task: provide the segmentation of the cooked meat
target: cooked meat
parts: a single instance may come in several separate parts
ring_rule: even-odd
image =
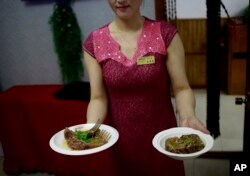
[[[165,149],[168,151],[175,153],[183,153],[181,154],[193,153],[202,150],[205,146],[204,144],[198,135],[194,134],[191,134],[187,135],[183,135],[179,138],[180,137],[176,137],[168,138],[165,142]]]
[[[92,138],[88,139],[88,141],[87,142],[79,138],[78,137],[76,133],[78,133],[66,128],[65,128],[64,132],[64,136],[68,146],[72,149],[75,150],[83,150],[98,147],[106,143],[108,141],[106,141],[99,135],[99,131],[97,134],[97,135]]]
[[[82,150],[88,148],[87,144],[83,141],[77,138],[74,132],[70,130],[67,128],[65,128],[64,133],[65,138],[68,145],[71,149],[76,150]]]
[[[192,153],[202,150],[204,148],[204,144],[201,139],[200,139],[198,135],[194,134],[189,134],[191,135],[185,135],[181,136],[181,138],[184,142],[186,145],[186,150],[189,152],[187,153]]]
[[[167,139],[165,143],[165,146],[166,150],[171,152],[178,153],[185,153],[185,145],[181,139],[177,137],[173,137],[168,139]]]

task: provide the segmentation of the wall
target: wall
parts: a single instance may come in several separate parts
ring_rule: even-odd
[[[29,5],[21,0],[0,0],[0,49],[0,90],[5,90],[14,85],[31,84],[54,84],[61,83],[61,77],[59,68],[57,62],[57,57],[54,51],[52,36],[48,22],[53,12],[53,0],[38,0],[43,3]],[[83,41],[92,30],[108,22],[114,17],[106,0],[75,0],[72,5],[72,7],[75,13],[82,32]],[[154,11],[154,2],[151,0],[145,0],[144,4],[142,7],[142,14],[143,14],[151,18],[155,18]],[[86,74],[85,74],[84,80],[88,79]]]
[[[206,0],[176,0],[177,4],[177,17],[181,19],[190,18],[188,19],[199,18],[206,18]],[[248,6],[249,2],[249,0],[222,0],[222,1],[229,13],[230,17],[233,17],[241,15],[243,10]],[[225,12],[222,7],[221,10],[221,16],[223,17],[227,17]]]

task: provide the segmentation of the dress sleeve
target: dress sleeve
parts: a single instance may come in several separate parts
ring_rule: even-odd
[[[93,57],[95,58],[94,48],[93,33],[93,31],[86,39],[83,43],[82,47],[84,51],[85,51]]]
[[[177,28],[170,24],[165,21],[162,21],[161,24],[161,31],[163,39],[165,43],[166,48],[167,48],[175,35],[178,31]]]

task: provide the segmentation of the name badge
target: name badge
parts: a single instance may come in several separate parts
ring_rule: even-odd
[[[145,57],[141,57],[137,59],[137,65],[142,65],[155,64],[155,57],[153,56],[143,56]]]

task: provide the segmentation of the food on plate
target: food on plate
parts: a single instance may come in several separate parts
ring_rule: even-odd
[[[99,129],[94,136],[89,138],[87,136],[88,131],[77,130],[73,131],[68,128],[65,128],[64,132],[64,136],[67,144],[70,149],[75,150],[82,150],[94,148],[104,145],[106,142],[107,144],[106,138],[105,140],[101,134]]]
[[[166,150],[173,153],[186,154],[197,152],[203,149],[205,146],[203,142],[197,134],[186,134],[188,135],[183,135],[180,137],[172,137],[165,140],[165,150]]]

